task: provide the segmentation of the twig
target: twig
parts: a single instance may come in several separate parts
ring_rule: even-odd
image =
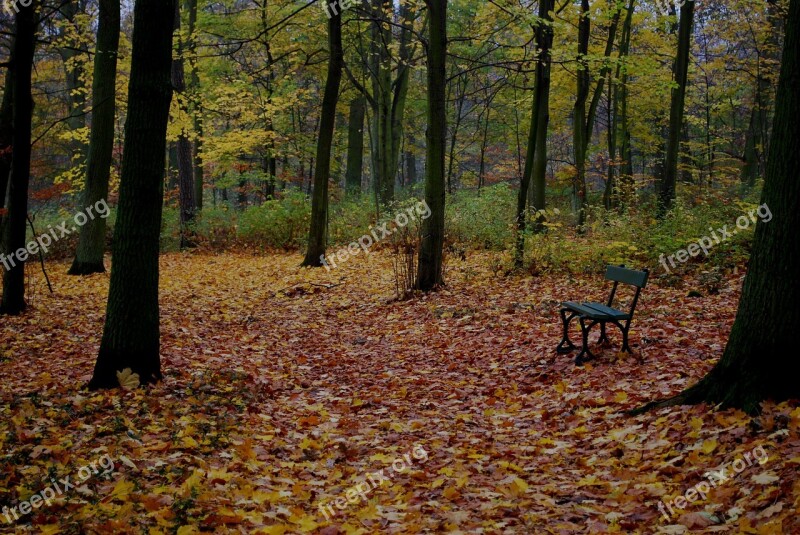
[[[51,294],[55,293],[54,292],[50,280],[45,268],[43,253],[40,247],[39,249],[39,255],[41,267],[44,276]],[[33,222],[30,216],[26,216],[28,222],[32,231],[34,239],[36,239],[37,235],[34,227]]]

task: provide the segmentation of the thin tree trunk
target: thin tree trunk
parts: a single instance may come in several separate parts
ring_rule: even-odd
[[[418,263],[416,290],[430,291],[443,284],[443,254],[445,215],[445,162],[446,140],[446,72],[447,38],[447,0],[426,0],[429,12],[429,41],[427,49],[428,69],[427,75],[428,85],[427,115],[428,119],[426,158],[426,174],[425,199],[431,213],[430,217],[424,220]]]
[[[196,211],[194,170],[195,164],[189,132],[182,128],[177,140],[177,152],[180,218],[181,231],[180,248],[194,247],[191,226],[194,220]],[[183,53],[183,45],[180,33],[181,25],[180,2],[175,2],[174,26],[176,45],[176,56],[173,60],[171,68],[171,77],[174,91],[173,96],[177,102],[180,115],[190,116],[189,103],[190,96],[186,94],[185,71]]]
[[[663,172],[659,184],[659,214],[663,216],[672,206],[675,198],[678,169],[678,159],[685,106],[685,97],[686,93],[694,11],[695,0],[688,0],[681,7],[678,34],[678,47],[673,70],[675,82],[677,86],[672,89],[670,111],[669,131]]]
[[[796,307],[800,296],[797,274],[800,270],[800,236],[796,233],[800,225],[800,183],[795,175],[800,163],[800,95],[797,91],[800,79],[800,0],[790,0],[782,64],[776,99],[775,118],[759,215],[769,213],[771,221],[759,221],[756,226],[753,248],[735,321],[722,358],[704,379],[674,398],[650,404],[634,412],[638,413],[656,407],[704,402],[724,408],[735,407],[750,413],[758,413],[761,401],[767,399],[782,400],[800,398],[800,383],[791,371],[795,369],[795,353],[786,349],[796,347],[796,337],[800,327],[800,308]]]
[[[204,182],[204,171],[202,158],[203,128],[200,91],[200,83],[197,65],[197,40],[196,35],[197,9],[197,0],[184,0],[183,8],[188,12],[188,41],[185,48],[190,54],[188,80],[187,88],[191,103],[192,120],[195,137],[193,147],[194,179],[195,183],[194,194],[195,208],[196,212],[201,211],[203,206]]]
[[[30,170],[33,102],[31,82],[37,24],[36,10],[39,1],[35,1],[26,6],[20,2],[15,18],[15,35],[10,67],[13,71],[13,120],[12,163],[8,204],[8,218],[4,229],[5,237],[6,253],[8,257],[26,246],[26,235],[28,192]],[[12,258],[0,257],[4,264],[3,295],[0,304],[0,314],[16,315],[22,313],[26,307],[25,295],[25,261],[16,255]],[[12,263],[11,267],[5,265],[6,262]]]
[[[86,182],[83,196],[83,204],[85,209],[108,199],[110,168],[112,163],[115,127],[115,87],[120,29],[120,0],[100,0],[96,51],[94,61],[94,73],[92,103],[92,124],[86,170]],[[106,219],[97,217],[90,220],[81,227],[75,258],[68,274],[81,275],[106,272],[103,259],[105,249]]]
[[[357,195],[361,193],[361,188],[364,150],[364,123],[366,100],[363,95],[355,98],[351,101],[350,105],[348,125],[348,139],[347,160],[345,184],[346,191],[348,195]]]
[[[104,330],[98,357],[89,387],[93,389],[118,387],[116,372],[128,369],[139,375],[141,383],[151,383],[161,379],[158,288],[159,278],[159,246],[163,196],[164,155],[166,147],[166,134],[172,91],[171,81],[173,25],[177,0],[136,0],[134,11],[134,26],[124,150],[107,309]]]
[[[66,85],[66,92],[69,115],[66,122],[71,132],[76,132],[86,126],[86,112],[85,69],[84,64],[80,56],[86,53],[81,50],[82,45],[79,40],[66,37],[67,30],[62,27],[60,36],[65,42],[63,47],[59,49],[64,69]],[[76,19],[85,7],[79,0],[69,0],[61,4],[60,11],[65,20],[72,26],[76,25]],[[78,139],[69,141],[72,153],[72,161],[79,167],[85,164],[87,145]]]
[[[339,12],[328,20],[330,54],[320,120],[320,126],[317,146],[316,167],[314,177],[314,189],[312,199],[312,211],[308,247],[302,266],[322,266],[327,243],[328,197],[328,188],[330,176],[331,149],[335,124],[336,110],[343,67],[343,55],[341,29],[341,14]]]
[[[549,102],[551,57],[550,52],[553,40],[552,13],[555,4],[554,0],[540,0],[538,18],[544,22],[537,26],[535,38],[539,56],[536,64],[534,97],[525,163],[517,204],[516,223],[517,230],[514,263],[517,268],[522,268],[524,251],[524,235],[526,228],[526,204],[530,205],[530,210],[535,213],[545,208],[545,185],[547,128],[549,120]],[[537,214],[532,229],[537,232],[543,229],[542,220]]]
[[[573,146],[576,171],[573,184],[573,195],[577,211],[577,226],[581,231],[584,227],[586,215],[586,154],[588,147],[588,138],[591,132],[587,132],[586,115],[586,104],[589,94],[590,78],[588,60],[587,60],[591,23],[589,16],[589,0],[581,0],[581,11],[578,29],[578,41],[577,70],[576,75],[577,81],[576,100],[573,111]]]

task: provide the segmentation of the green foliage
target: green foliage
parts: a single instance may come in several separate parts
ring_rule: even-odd
[[[517,192],[504,182],[479,190],[463,190],[448,198],[446,208],[446,228],[450,240],[477,248],[493,250],[501,250],[509,247],[513,240],[513,224],[517,199]]]
[[[306,240],[310,218],[310,204],[304,194],[292,189],[279,199],[266,201],[261,206],[249,207],[240,214],[237,232],[237,237],[245,243],[271,248],[287,249],[300,246]]]

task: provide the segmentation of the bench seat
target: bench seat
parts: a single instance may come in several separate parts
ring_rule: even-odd
[[[594,302],[585,302],[581,303],[571,302],[563,302],[562,306],[571,310],[577,312],[586,317],[591,319],[606,320],[615,320],[622,321],[630,318],[630,314],[603,304]]]

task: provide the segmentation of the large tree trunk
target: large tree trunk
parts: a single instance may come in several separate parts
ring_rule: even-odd
[[[427,110],[428,126],[427,130],[425,199],[432,213],[423,223],[422,239],[419,253],[417,279],[415,286],[418,290],[429,291],[443,284],[443,254],[445,215],[445,163],[446,141],[446,66],[447,44],[447,0],[426,0],[429,12],[429,41],[427,49],[428,71],[427,70],[428,93]]]
[[[107,199],[109,187],[110,168],[112,163],[115,125],[115,86],[120,29],[120,0],[100,0],[96,51],[94,61],[94,72],[92,106],[92,124],[87,162],[85,188],[83,194],[83,203],[85,209]],[[103,260],[105,248],[106,219],[97,217],[88,221],[80,230],[78,245],[75,258],[68,274],[81,275],[106,272]]]
[[[323,260],[326,249],[328,210],[328,189],[330,177],[331,148],[333,139],[336,111],[343,66],[343,55],[341,29],[341,13],[329,18],[329,45],[330,55],[321,113],[314,178],[311,221],[308,246],[302,265],[318,267],[323,265]]]
[[[659,203],[659,212],[662,216],[671,208],[675,198],[678,169],[678,157],[680,149],[681,132],[684,122],[685,96],[686,92],[695,1],[688,0],[680,7],[680,14],[678,36],[678,45],[673,72],[676,86],[672,90],[671,97],[669,131],[664,166],[658,185]]]
[[[362,177],[364,146],[364,123],[366,100],[364,96],[359,96],[351,101],[350,105],[348,127],[348,138],[347,161],[345,180],[345,187],[348,195],[355,195],[360,194]]]
[[[194,170],[195,165],[190,136],[186,129],[182,129],[178,136],[177,143],[177,152],[179,195],[181,233],[180,248],[195,246],[192,235],[191,225],[194,221],[196,212]],[[189,116],[189,97],[186,93],[185,73],[182,38],[180,36],[181,23],[180,4],[175,2],[174,27],[177,38],[176,54],[171,67],[171,76],[174,93],[181,116]]]
[[[514,262],[517,268],[522,268],[524,249],[524,235],[526,227],[526,205],[530,205],[531,212],[535,212],[544,208],[545,198],[546,150],[547,124],[549,120],[549,98],[551,58],[550,51],[553,39],[552,20],[552,12],[554,8],[554,0],[541,0],[539,4],[539,19],[546,22],[538,25],[535,36],[536,46],[539,51],[536,67],[533,106],[524,168],[518,198],[516,217],[516,240]],[[533,229],[538,232],[542,229],[541,219],[537,217]]]
[[[37,23],[36,9],[39,3],[35,1],[26,6],[20,3],[15,19],[16,29],[10,67],[13,71],[13,123],[12,158],[7,221],[4,228],[5,236],[4,242],[7,256],[15,255],[12,259],[0,257],[4,263],[3,294],[0,304],[0,314],[19,314],[26,308],[24,271],[25,267],[25,258],[21,259],[14,253],[26,246],[26,234],[28,191],[30,170],[33,102],[31,87],[31,81]],[[6,261],[13,265],[5,266]]]
[[[761,400],[800,398],[800,382],[791,370],[795,369],[795,355],[791,349],[796,346],[796,337],[800,329],[800,287],[797,283],[797,274],[800,270],[800,212],[796,209],[800,202],[800,183],[795,174],[800,165],[800,95],[797,91],[800,79],[800,0],[791,0],[790,4],[780,79],[777,91],[775,117],[762,197],[761,213],[774,215],[770,221],[759,221],[756,227],[753,248],[736,318],[722,358],[706,377],[697,384],[671,400],[648,405],[639,411],[658,406],[707,402],[711,404],[739,408],[751,413],[758,412]]]
[[[161,380],[158,289],[159,277],[159,238],[162,215],[164,160],[167,127],[171,98],[172,38],[176,0],[136,0],[134,11],[134,27],[127,114],[119,199],[106,318],[99,354],[89,386],[92,389],[118,387],[116,372],[129,368],[140,377],[142,384]]]

